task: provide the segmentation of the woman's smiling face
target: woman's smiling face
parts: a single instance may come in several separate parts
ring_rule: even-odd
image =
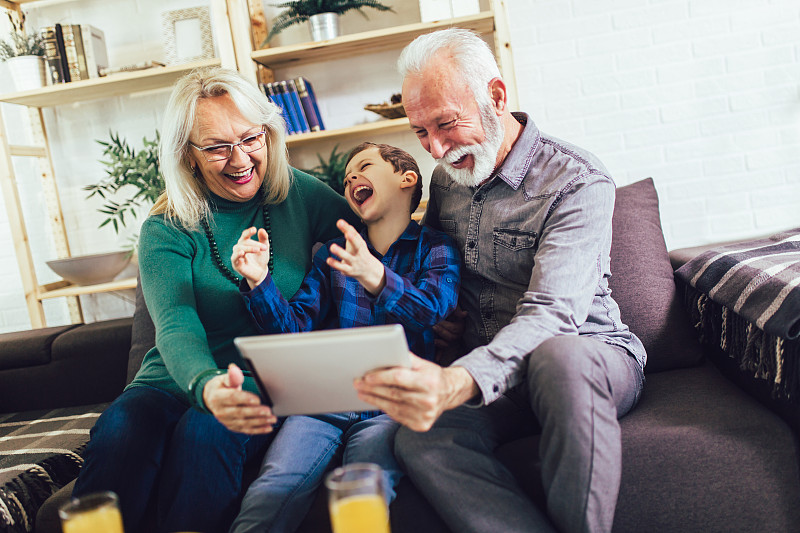
[[[233,148],[230,158],[211,162],[207,161],[203,152],[193,147],[189,146],[189,156],[192,166],[197,168],[205,184],[212,193],[229,200],[243,202],[252,199],[260,188],[267,170],[267,149],[266,145],[250,153],[245,153],[240,146]],[[262,130],[262,125],[252,123],[243,117],[230,96],[224,95],[198,100],[194,125],[190,134],[189,141],[194,145],[201,148],[224,143],[234,144]]]

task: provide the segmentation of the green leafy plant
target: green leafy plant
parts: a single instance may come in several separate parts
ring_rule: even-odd
[[[305,172],[316,177],[325,183],[338,193],[344,195],[344,181],[346,165],[350,150],[343,152],[338,152],[338,143],[333,149],[327,159],[323,158],[321,154],[317,154],[319,164],[311,169],[300,169]]]
[[[381,3],[376,0],[291,0],[280,4],[270,4],[285,9],[275,19],[272,27],[263,45],[267,43],[276,35],[290,26],[306,21],[312,16],[322,13],[330,13],[343,14],[354,9],[367,18],[362,9],[367,7],[382,11],[394,12],[392,8]]]
[[[153,141],[143,138],[143,148],[137,152],[115,133],[110,132],[111,142],[96,140],[104,148],[102,163],[106,166],[106,178],[96,184],[84,187],[83,190],[88,191],[87,199],[97,195],[105,201],[104,206],[97,211],[108,216],[99,227],[111,224],[117,234],[126,223],[125,214],[134,216],[136,209],[146,204],[152,204],[164,190],[165,186],[159,169],[158,154],[159,133],[157,130]],[[132,196],[120,202],[108,198],[125,187],[132,191]]]
[[[43,39],[39,34],[35,33],[26,34],[23,29],[24,16],[18,24],[9,14],[9,19],[12,26],[12,30],[10,40],[4,40],[0,41],[0,60],[4,61],[14,57],[30,55],[43,56],[44,52]]]

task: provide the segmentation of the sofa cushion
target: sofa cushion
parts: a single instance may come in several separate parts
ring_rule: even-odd
[[[46,364],[51,361],[51,347],[55,337],[77,326],[70,325],[28,330],[19,332],[5,333],[0,336],[3,348],[0,354],[0,370],[14,369]]]
[[[710,362],[701,367],[660,373],[650,376],[639,405],[620,421],[622,432],[622,478],[613,531],[710,532],[798,531],[800,526],[800,472],[797,442],[789,427],[775,414],[744,393],[722,375]]]
[[[649,378],[638,406],[620,420],[622,448],[622,476],[613,529],[614,533],[658,532],[662,533],[711,532],[751,533],[755,531],[784,532],[797,531],[800,523],[800,498],[798,446],[790,429],[773,413],[739,390],[709,363],[703,366],[656,373]],[[538,436],[532,436],[505,444],[496,453],[512,471],[523,489],[541,508],[545,508],[538,451]]]
[[[620,308],[623,320],[642,341],[648,353],[646,369],[648,373],[698,365],[703,359],[703,353],[686,314],[681,306],[661,226],[657,193],[652,178],[617,188],[613,222],[613,234],[611,252],[611,277],[609,282],[613,296]]]

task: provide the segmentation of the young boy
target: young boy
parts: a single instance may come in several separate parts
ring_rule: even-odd
[[[258,230],[258,242],[252,239],[256,228],[245,230],[233,251],[231,262],[250,288],[241,292],[256,321],[265,333],[292,332],[396,323],[403,324],[411,352],[433,361],[435,351],[432,326],[446,317],[456,307],[460,278],[460,257],[454,242],[442,233],[418,225],[410,216],[419,205],[422,189],[419,169],[413,158],[403,150],[383,144],[363,143],[352,151],[347,162],[344,195],[351,208],[367,225],[361,234],[341,219],[337,224],[343,235],[324,246],[314,255],[313,266],[297,293],[287,302],[277,290],[268,271],[269,245],[265,230]],[[341,452],[342,463],[371,462],[383,468],[388,501],[394,498],[394,487],[402,474],[393,456],[393,438],[398,426],[386,415],[376,411],[287,417],[264,459],[258,479],[250,485],[230,532],[294,531],[299,527],[332,460]]]

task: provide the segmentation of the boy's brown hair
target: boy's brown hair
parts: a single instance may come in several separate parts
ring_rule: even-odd
[[[409,171],[413,171],[417,176],[417,181],[411,198],[410,211],[413,215],[419,205],[422,195],[422,177],[417,163],[413,157],[407,152],[400,148],[385,144],[367,142],[363,142],[351,151],[347,160],[346,165],[352,160],[354,156],[363,151],[373,147],[377,148],[382,159],[391,164],[395,172],[402,173]]]

